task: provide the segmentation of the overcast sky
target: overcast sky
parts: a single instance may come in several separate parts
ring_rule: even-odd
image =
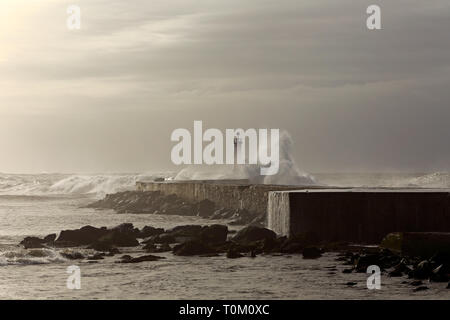
[[[0,0],[0,172],[138,172],[173,169],[170,159],[170,133],[178,127],[192,128],[194,120],[203,120],[204,127],[229,128],[278,128],[288,130],[294,139],[295,156],[300,168],[308,172],[363,171],[450,171],[450,2],[446,0],[351,1],[347,0],[128,0]],[[382,30],[370,31],[366,28],[366,8],[371,4],[379,4],[382,10]],[[82,12],[80,31],[68,31],[66,7],[71,4],[79,5]]]

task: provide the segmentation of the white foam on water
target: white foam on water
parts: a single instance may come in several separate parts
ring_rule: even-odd
[[[13,265],[34,265],[39,264],[62,263],[68,261],[63,257],[56,251],[51,249],[20,249],[18,250],[7,251],[0,253],[0,266]]]

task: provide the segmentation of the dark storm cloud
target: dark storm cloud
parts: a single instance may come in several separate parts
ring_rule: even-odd
[[[168,136],[174,128],[191,126],[193,120],[202,119],[211,127],[275,127],[289,130],[296,142],[296,156],[306,170],[320,171],[347,170],[449,170],[450,151],[445,145],[450,137],[450,131],[445,119],[450,119],[450,57],[449,53],[450,5],[445,0],[428,3],[421,1],[267,1],[107,1],[78,1],[82,9],[82,30],[76,34],[57,27],[62,19],[48,19],[58,12],[65,11],[65,4],[51,2],[35,19],[42,19],[45,36],[37,35],[39,42],[23,35],[23,46],[29,50],[21,55],[8,57],[8,63],[0,63],[0,81],[13,88],[0,96],[0,103],[25,108],[38,108],[43,127],[55,119],[65,124],[58,131],[67,133],[64,140],[51,134],[51,129],[40,129],[47,154],[56,152],[71,142],[76,146],[71,157],[83,159],[94,153],[100,161],[77,168],[55,162],[51,164],[66,170],[135,170],[170,165],[168,158],[170,147]],[[382,7],[382,31],[370,31],[365,27],[366,7],[374,2]],[[117,145],[124,145],[118,150],[136,155],[136,159],[127,161],[117,155]],[[82,119],[93,125],[83,129],[79,136],[68,133],[82,127]],[[117,138],[114,146],[102,138],[111,134]],[[78,114],[71,123],[68,115]],[[9,130],[20,130],[17,125]]]

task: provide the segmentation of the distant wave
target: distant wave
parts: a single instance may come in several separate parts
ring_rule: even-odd
[[[450,173],[446,172],[437,172],[433,173],[424,175],[417,177],[411,178],[405,181],[408,186],[424,187],[429,188],[450,188]]]
[[[134,189],[136,181],[152,180],[156,178],[169,177],[171,173],[154,173],[150,174],[120,174],[106,175],[102,174],[98,175],[75,175],[53,174],[22,175],[20,174],[0,174],[0,195],[29,196],[62,195],[67,195],[76,194],[80,195],[87,194],[102,196],[108,193],[112,193]]]

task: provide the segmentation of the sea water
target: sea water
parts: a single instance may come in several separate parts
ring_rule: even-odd
[[[366,282],[369,275],[362,273],[345,274],[341,271],[347,267],[336,261],[336,253],[327,253],[321,258],[314,260],[304,260],[301,255],[260,255],[255,258],[228,259],[223,255],[215,257],[181,257],[166,253],[156,254],[167,258],[159,261],[133,264],[120,264],[116,262],[123,253],[137,256],[146,254],[138,248],[121,249],[122,254],[92,263],[82,260],[66,260],[60,253],[62,249],[24,249],[17,244],[26,236],[43,236],[63,230],[77,228],[87,225],[112,227],[125,222],[130,222],[140,228],[146,225],[168,229],[178,225],[224,223],[228,221],[214,221],[193,217],[170,216],[146,214],[117,214],[110,210],[98,210],[82,208],[87,204],[112,192],[133,189],[136,181],[171,175],[169,173],[145,175],[73,175],[51,174],[29,175],[0,175],[0,299],[401,299],[450,299],[450,292],[444,283],[425,283],[430,289],[426,291],[414,293],[406,277],[392,278],[383,273],[381,279],[381,290],[368,290]],[[403,186],[450,187],[450,176],[445,173],[403,175],[383,174],[323,174],[315,175],[317,181],[322,184],[346,186],[384,186],[399,187]],[[81,290],[67,289],[67,266],[77,265],[81,272]],[[355,286],[346,286],[349,281],[356,282]]]

